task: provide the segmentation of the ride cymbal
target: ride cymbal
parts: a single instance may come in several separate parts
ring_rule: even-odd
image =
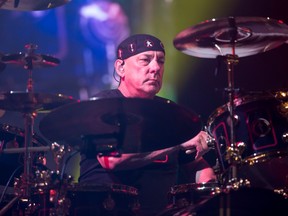
[[[0,0],[0,8],[3,9],[11,10],[28,11],[44,10],[51,9],[56,7],[61,6],[71,1],[69,0]]]
[[[39,93],[19,92],[15,92],[11,91],[11,92],[0,93],[0,109],[8,111],[14,111],[23,112],[23,113],[36,111],[40,113],[43,112],[48,112],[58,107],[68,103],[72,103],[76,101],[76,100],[69,96],[65,96],[61,94],[55,94]]]
[[[239,57],[243,57],[258,54],[275,48],[285,43],[288,39],[288,26],[282,21],[269,18],[255,17],[230,17],[224,18],[207,20],[201,23],[184,30],[177,35],[173,41],[175,48],[188,55],[204,58],[215,58],[218,56],[223,56],[231,54]],[[235,48],[235,53],[233,53],[233,48]]]
[[[63,141],[72,146],[80,146],[83,138],[89,138],[91,142],[87,144],[96,146],[96,152],[107,151],[111,147],[111,150],[119,150],[124,153],[148,152],[177,145],[192,138],[200,131],[201,127],[200,119],[195,113],[176,104],[168,100],[164,102],[146,99],[134,98],[111,98],[105,99],[101,99],[91,100],[62,106],[44,116],[40,122],[39,128],[44,137],[54,142]],[[110,146],[114,141],[114,146]]]

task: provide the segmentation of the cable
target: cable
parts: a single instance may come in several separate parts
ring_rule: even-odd
[[[2,193],[0,200],[0,205],[2,203],[4,196],[6,192],[11,181],[15,174],[19,169],[23,167],[23,165],[22,165],[18,167],[17,167],[11,175],[6,184]]]
[[[65,161],[64,166],[63,164],[62,170],[60,175],[60,179],[62,182],[64,175],[65,171],[68,163],[70,159],[78,153],[80,152],[77,150],[73,152],[67,157],[67,159]]]

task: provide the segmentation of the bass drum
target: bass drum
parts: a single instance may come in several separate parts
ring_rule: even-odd
[[[216,195],[197,205],[192,205],[177,210],[179,211],[168,211],[163,214],[159,214],[158,216],[197,216],[239,216],[253,216],[272,215],[283,216],[287,215],[288,209],[288,200],[281,195],[267,189],[255,188],[240,188],[236,190],[227,189]]]
[[[234,125],[235,143],[239,150],[242,158],[239,168],[238,177],[248,179],[253,187],[258,187],[270,189],[282,189],[287,187],[288,173],[288,110],[287,105],[288,97],[285,92],[270,92],[266,93],[260,92],[251,92],[243,96],[238,96],[234,101],[235,106],[234,115]],[[225,173],[230,165],[227,161],[228,156],[227,149],[231,147],[230,138],[231,121],[230,114],[228,110],[228,104],[218,108],[208,119],[208,130],[211,136],[215,137],[215,147],[222,174]],[[278,95],[284,95],[281,97]]]
[[[10,177],[12,176],[13,172],[15,172],[13,177],[19,177],[23,171],[23,167],[24,161],[23,159],[24,153],[2,153],[0,156],[0,170],[1,176],[0,181],[0,185],[6,185]],[[10,125],[4,124],[0,124],[0,148],[2,151],[6,149],[10,149],[21,148],[25,147],[25,131],[19,128]],[[34,134],[32,138],[32,143],[34,147],[46,146],[48,145],[46,141],[36,134]],[[31,153],[32,160],[36,158],[36,157],[42,153]],[[13,181],[10,181],[9,186],[13,186]]]
[[[138,191],[136,188],[124,185],[118,184],[108,184],[103,186],[97,185],[81,184],[77,184],[68,189],[66,199],[68,199],[70,206],[69,215],[74,216],[84,215],[87,216],[91,215],[96,216],[132,216],[136,216],[138,211],[140,207],[138,200]]]

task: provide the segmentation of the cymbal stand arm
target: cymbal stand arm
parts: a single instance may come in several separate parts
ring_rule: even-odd
[[[32,92],[33,90],[33,82],[32,78],[33,62],[33,56],[35,51],[38,47],[37,45],[33,44],[26,44],[25,47],[27,51],[25,58],[26,64],[24,65],[24,69],[28,70],[28,75],[27,90],[25,91],[29,92]]]
[[[230,146],[227,150],[228,152],[228,159],[232,166],[231,168],[232,173],[230,178],[235,179],[237,178],[237,172],[235,164],[239,157],[237,147],[235,143],[235,130],[234,132],[235,127],[234,112],[235,108],[234,101],[235,96],[234,75],[234,65],[238,62],[237,57],[238,56],[232,55],[228,55],[226,61],[227,65],[228,79],[228,88],[226,89],[228,92],[228,106],[230,121]]]
[[[28,73],[28,78],[26,90],[27,93],[33,92],[33,83],[32,74],[32,70],[29,70]]]
[[[28,198],[29,199],[31,191],[31,175],[30,177],[32,166],[32,162],[31,153],[29,149],[32,145],[32,139],[34,132],[33,130],[34,126],[34,119],[36,116],[36,112],[30,111],[24,113],[25,129],[25,144],[24,165],[24,195],[23,193],[24,198]],[[27,50],[27,51],[25,59],[26,60],[26,64],[23,68],[28,70],[28,78],[26,90],[29,93],[33,92],[33,82],[32,78],[33,62],[33,55],[36,48],[37,50],[37,45],[29,44],[28,44],[24,46]]]
[[[228,105],[230,121],[230,145],[227,150],[227,154],[228,160],[231,166],[230,168],[232,173],[228,173],[231,175],[229,181],[231,182],[237,181],[237,169],[240,158],[240,156],[238,148],[235,142],[235,135],[234,131],[235,127],[235,119],[234,112],[235,106],[234,102],[235,96],[234,73],[234,67],[238,62],[238,57],[235,50],[235,45],[237,41],[237,36],[238,32],[235,19],[234,17],[229,17],[228,20],[229,26],[230,44],[232,44],[232,54],[226,56],[227,69],[228,75],[228,90],[227,88],[229,100]]]
[[[30,144],[32,143],[33,129],[35,115],[36,114],[32,112],[30,113],[26,113],[24,114],[25,120],[25,145],[24,164],[24,184],[25,188],[24,190],[24,194],[23,194],[25,198],[29,198],[30,197],[31,177],[30,175],[32,166],[32,162],[31,153],[29,150],[29,149],[32,145]]]

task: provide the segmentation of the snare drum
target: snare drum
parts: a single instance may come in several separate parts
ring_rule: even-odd
[[[67,199],[70,200],[70,208],[69,215],[74,216],[83,215],[87,216],[91,215],[96,216],[115,216],[113,215],[122,216],[136,216],[140,206],[138,200],[138,191],[136,188],[124,185],[118,184],[108,184],[103,186],[97,185],[93,185],[77,184],[68,190],[67,195]]]
[[[191,206],[195,207],[199,205],[201,205],[206,202],[217,194],[221,192],[221,188],[219,184],[217,183],[188,183],[186,184],[174,185],[168,193],[168,203],[167,207],[160,213],[156,215],[159,216],[165,216],[180,215],[182,214],[178,214],[179,211],[186,208],[187,207]]]
[[[11,176],[14,171],[19,167],[19,171],[15,173],[14,177],[20,176],[21,170],[22,172],[24,168],[20,169],[24,162],[23,160],[24,154],[16,153],[2,153],[4,154],[0,154],[0,170],[1,176],[0,181],[0,185],[6,185],[7,182]],[[0,124],[0,149],[5,150],[3,149],[21,148],[25,147],[25,134],[24,130],[21,129],[16,127],[5,124]],[[41,137],[36,134],[34,134],[32,138],[32,143],[34,147],[47,146],[48,144]],[[12,182],[8,185],[13,186],[13,182]],[[31,154],[32,157],[35,156],[36,152],[35,154]]]
[[[234,124],[235,144],[239,148],[242,159],[241,167],[239,173],[240,177],[248,178],[253,186],[267,187],[270,189],[287,187],[288,171],[287,167],[288,163],[288,120],[287,116],[288,110],[283,110],[283,97],[281,100],[272,93],[250,93],[241,97],[237,97],[234,101],[235,106],[234,115]],[[215,146],[221,170],[225,172],[229,166],[227,159],[227,149],[231,146],[230,139],[231,118],[228,109],[228,104],[218,108],[208,119],[208,132],[214,137],[216,142]]]
[[[184,207],[190,205],[196,205],[202,202],[202,201],[210,198],[216,194],[220,192],[220,188],[219,184],[215,183],[187,183],[189,184],[184,184],[173,186],[168,194],[168,201],[169,205],[175,207],[179,208]]]

